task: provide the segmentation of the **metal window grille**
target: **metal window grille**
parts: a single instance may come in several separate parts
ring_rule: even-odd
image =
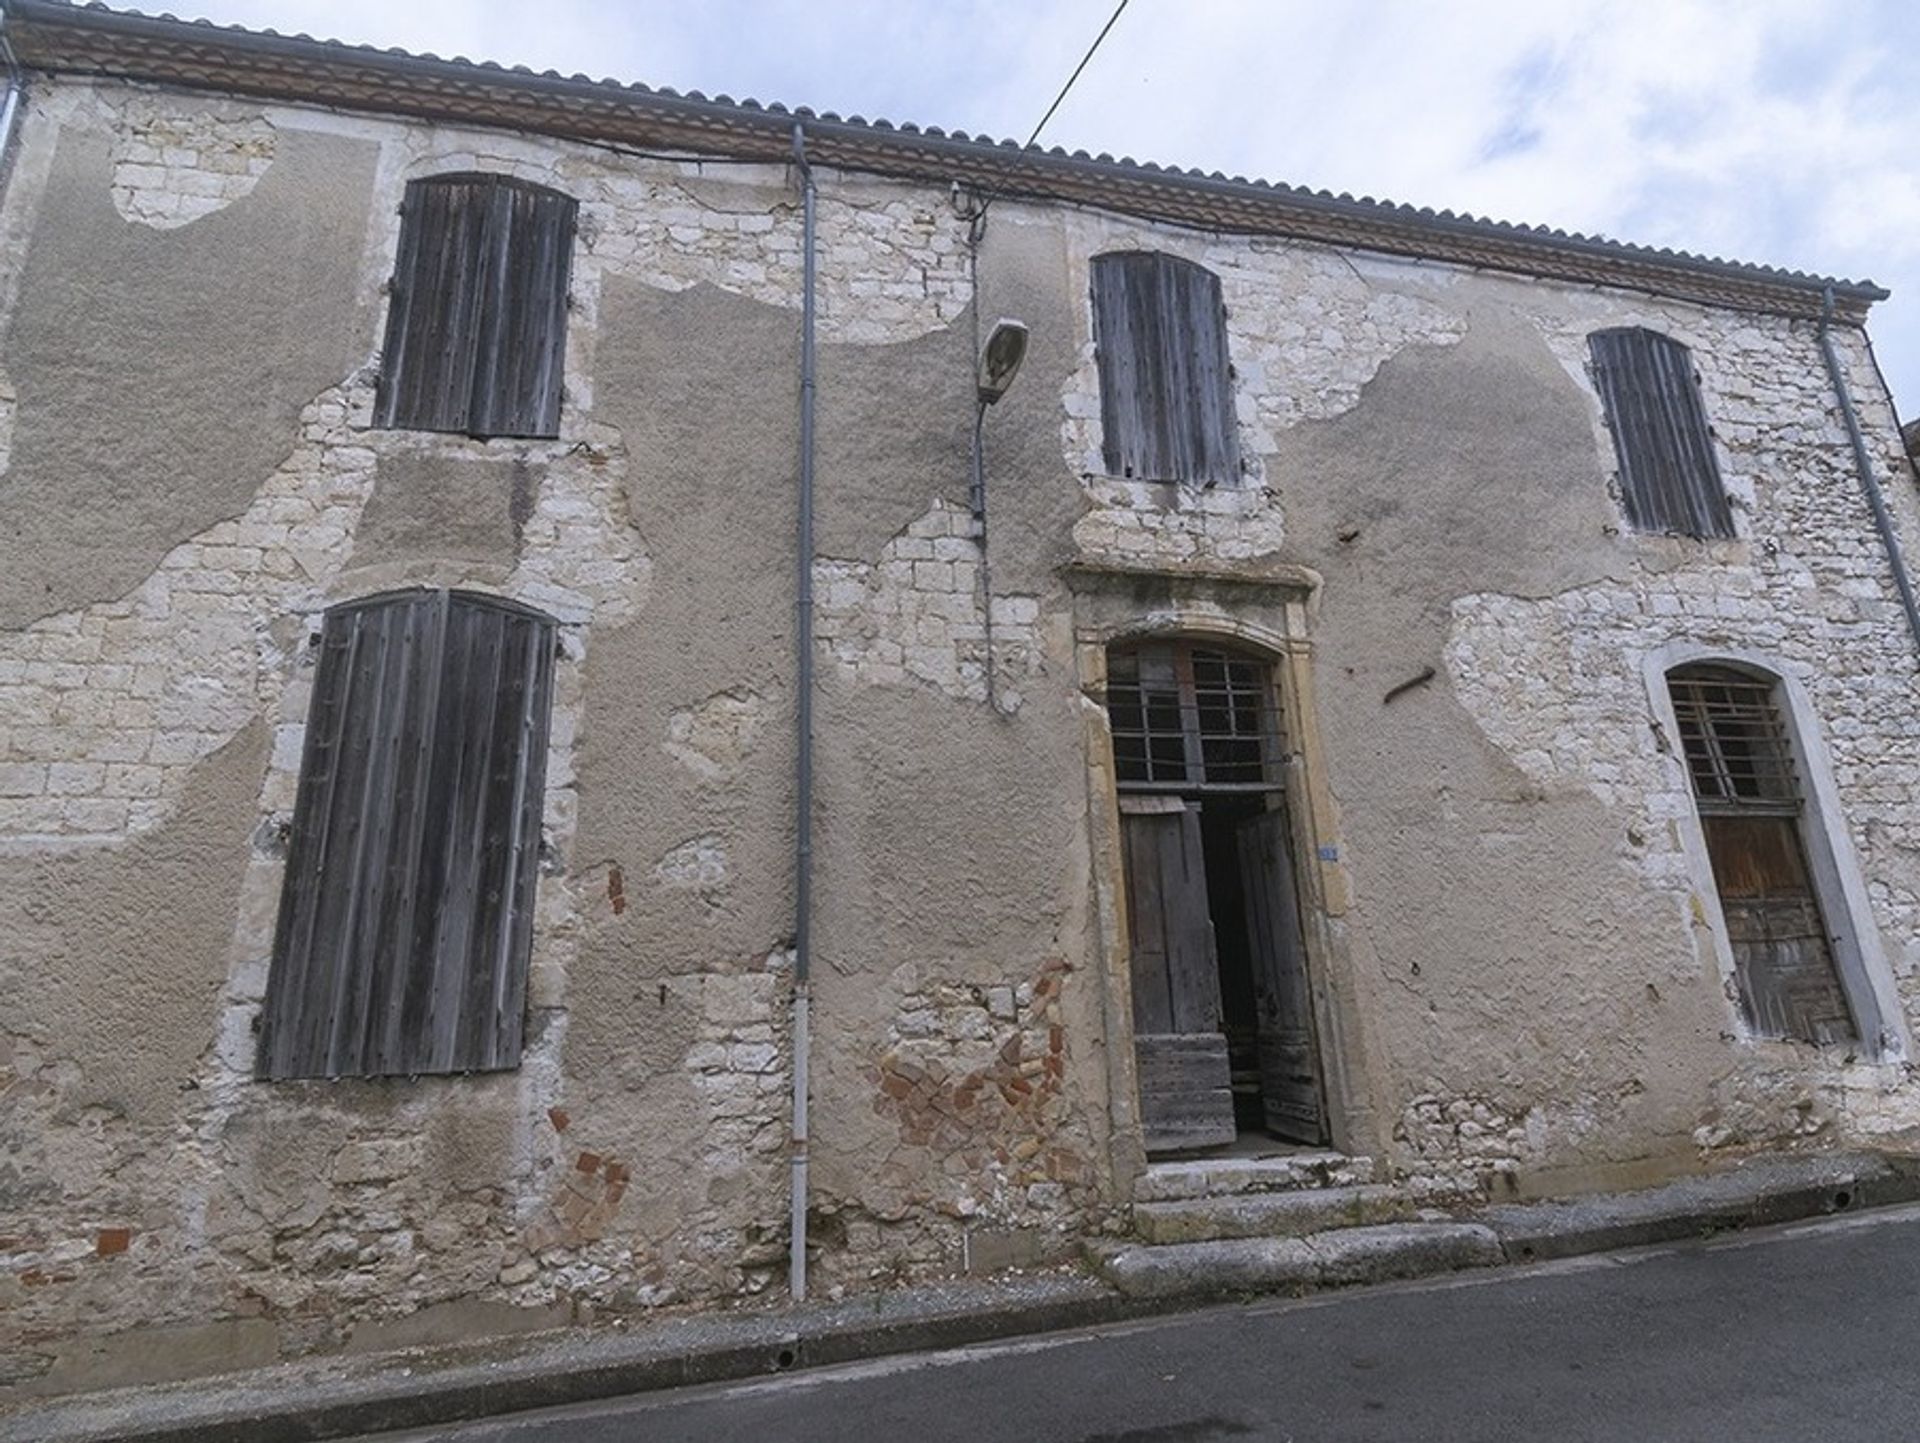
[[[1802,798],[1786,727],[1776,703],[1774,684],[1725,667],[1697,667],[1674,673],[1670,688],[1695,795],[1702,811],[1795,813]]]
[[[1279,786],[1280,733],[1269,667],[1257,659],[1186,643],[1159,643],[1113,650],[1109,657],[1107,705],[1113,740],[1117,781],[1134,789],[1270,789]]]

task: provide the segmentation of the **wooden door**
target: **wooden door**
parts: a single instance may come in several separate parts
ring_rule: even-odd
[[[1231,1142],[1235,1135],[1227,1044],[1220,1026],[1221,1000],[1208,900],[1198,805],[1173,797],[1123,796],[1120,801],[1130,938],[1134,1028],[1145,1145],[1149,1151],[1188,1149]]]
[[[1268,1130],[1279,1137],[1312,1145],[1327,1140],[1311,1002],[1285,812],[1277,807],[1245,820],[1237,830],[1257,1009],[1257,1043],[1264,1117]]]
[[[1760,1035],[1830,1043],[1854,1041],[1857,1034],[1834,964],[1827,930],[1808,873],[1795,817],[1706,814],[1701,818],[1735,961],[1741,1001],[1749,1023]]]

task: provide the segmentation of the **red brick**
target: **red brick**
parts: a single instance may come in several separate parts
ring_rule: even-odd
[[[129,1248],[132,1234],[130,1229],[122,1227],[99,1229],[96,1240],[96,1255],[104,1257],[124,1253]]]
[[[548,1114],[549,1119],[557,1132],[565,1132],[570,1124],[569,1114],[561,1108],[555,1107],[549,1109]]]
[[[583,1173],[593,1173],[598,1171],[601,1165],[602,1159],[599,1154],[591,1152],[582,1152],[578,1157],[576,1163],[577,1170]]]

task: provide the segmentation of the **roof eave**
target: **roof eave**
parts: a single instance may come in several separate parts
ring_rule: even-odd
[[[1841,281],[1290,188],[901,127],[654,91],[619,84],[101,9],[84,9],[54,0],[6,0],[7,32],[21,63],[40,70],[99,75],[294,102],[541,133],[592,142],[784,162],[795,122],[805,124],[810,155],[823,165],[911,179],[950,181],[1010,195],[1082,205],[1201,229],[1267,235],[1566,281],[1641,290],[1714,305],[1800,317],[1817,317],[1830,286],[1839,318],[1856,323],[1889,292],[1869,283]]]

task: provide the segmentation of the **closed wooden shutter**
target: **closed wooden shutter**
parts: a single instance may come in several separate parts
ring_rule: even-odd
[[[368,1076],[489,1070],[516,1066],[521,1052],[525,980],[537,868],[554,648],[554,622],[539,613],[492,597],[420,590],[373,598],[329,611],[323,630],[260,1043],[258,1070],[263,1077]]]
[[[380,426],[457,432],[479,436],[552,436],[558,433],[564,367],[568,285],[577,202],[557,192],[499,176],[455,175],[412,182],[407,188],[376,414]]]
[[[1097,256],[1092,262],[1094,324],[1101,390],[1105,465],[1111,475],[1148,480],[1214,483],[1235,481],[1240,474],[1231,367],[1227,349],[1226,314],[1218,278],[1206,269],[1175,257],[1149,251]]]
[[[1594,375],[1616,450],[1628,523],[1637,531],[1700,538],[1731,538],[1735,532],[1690,354],[1684,345],[1643,327],[1597,331],[1588,336]]]

